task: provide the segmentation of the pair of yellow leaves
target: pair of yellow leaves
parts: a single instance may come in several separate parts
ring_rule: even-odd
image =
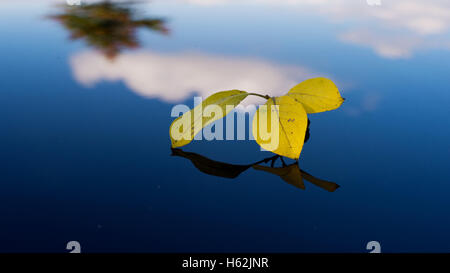
[[[285,95],[277,97],[270,97],[266,103],[256,111],[253,121],[253,135],[257,143],[263,148],[279,155],[298,160],[303,146],[305,134],[307,127],[307,114],[312,113],[317,113],[337,109],[342,104],[344,100],[341,96],[336,86],[331,80],[321,77],[306,80],[295,86]],[[191,142],[196,134],[200,132],[203,128],[215,121],[225,116],[244,99],[248,96],[256,94],[238,90],[230,90],[215,93],[204,100],[201,105],[196,106],[190,111],[175,119],[170,126],[170,135],[173,148],[184,146]],[[275,137],[277,141],[268,140],[260,134],[262,128],[270,130],[273,119],[278,121],[279,129]],[[205,116],[202,113],[196,114],[196,111],[206,110],[211,105],[220,106],[222,115]],[[180,126],[185,118],[191,121],[183,124],[190,124],[190,130],[183,129],[182,137],[174,137],[174,130],[179,130],[184,126]]]

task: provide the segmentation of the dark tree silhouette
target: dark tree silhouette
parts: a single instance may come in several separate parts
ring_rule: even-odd
[[[127,48],[138,48],[140,45],[136,33],[138,28],[146,28],[164,34],[168,34],[168,30],[165,24],[165,20],[160,18],[136,18],[136,10],[133,3],[117,3],[109,1],[103,1],[98,3],[84,4],[77,6],[71,6],[65,5],[60,7],[63,11],[61,13],[49,16],[51,18],[61,23],[70,33],[70,39],[84,39],[88,45],[93,47],[104,53],[108,58],[112,59],[117,56],[120,51]]]

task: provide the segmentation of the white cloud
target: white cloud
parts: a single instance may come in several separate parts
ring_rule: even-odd
[[[70,62],[75,79],[85,86],[91,86],[101,81],[123,81],[132,90],[142,96],[152,98],[160,98],[169,102],[179,102],[187,98],[195,92],[204,97],[218,91],[234,89],[239,89],[247,91],[273,95],[281,95],[285,93],[296,84],[308,78],[315,77],[314,73],[303,67],[295,66],[280,65],[263,60],[247,58],[229,57],[188,52],[164,54],[147,51],[120,54],[116,59],[110,60],[98,51],[85,51],[71,57]],[[260,100],[255,99],[246,101],[254,103]]]
[[[360,104],[347,105],[344,109],[344,111],[347,115],[356,117],[361,115],[375,111],[379,106],[382,99],[382,97],[380,93],[374,92],[369,92],[364,94],[359,103]]]
[[[177,2],[182,2],[194,5],[205,5],[224,4],[235,5],[246,4],[284,6],[292,11],[310,15],[319,15],[333,23],[342,25],[346,30],[337,36],[345,41],[354,44],[372,48],[379,56],[390,58],[406,58],[412,56],[416,50],[431,48],[442,48],[447,49],[450,42],[450,0],[387,0],[381,1],[381,5],[369,5],[366,0],[335,0],[331,1],[321,0],[288,0],[284,1],[276,0],[216,0],[212,1],[206,0],[171,0]],[[400,39],[398,33],[402,34]]]
[[[450,24],[450,1],[446,0],[405,0],[385,1],[379,6],[373,6],[367,5],[366,1],[355,1],[343,0],[310,2],[312,1],[293,0],[299,6],[309,6],[314,12],[328,16],[335,22],[341,23],[352,22],[344,33],[337,36],[347,42],[372,48],[378,55],[388,58],[409,58],[416,50],[432,48],[448,48]]]
[[[344,33],[339,36],[341,40],[354,44],[360,45],[372,48],[377,54],[386,58],[396,59],[397,58],[407,58],[411,56],[413,50],[420,45],[420,40],[416,39],[403,35],[380,35],[377,33],[371,33],[369,31],[361,29]]]

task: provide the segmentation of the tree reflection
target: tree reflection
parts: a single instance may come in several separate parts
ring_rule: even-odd
[[[101,51],[106,56],[111,59],[115,57],[124,49],[138,48],[140,45],[136,33],[139,28],[146,28],[164,34],[168,34],[168,29],[165,25],[165,20],[160,18],[137,18],[135,6],[133,2],[124,3],[126,2],[117,3],[109,1],[101,1],[101,2],[71,6],[67,5],[60,6],[61,13],[49,16],[51,18],[61,23],[70,33],[70,38],[74,40],[79,39],[84,39],[88,45]]]
[[[339,186],[338,184],[318,178],[299,168],[298,161],[291,164],[287,165],[282,157],[278,155],[275,155],[250,164],[242,165],[231,164],[224,162],[216,161],[196,153],[183,151],[182,149],[176,148],[172,148],[172,156],[178,156],[190,160],[197,169],[202,172],[210,175],[234,179],[244,172],[251,168],[256,170],[263,171],[279,176],[283,181],[291,185],[304,190],[305,186],[303,180],[305,180],[321,188],[330,192],[334,192]],[[310,123],[308,119],[308,125],[305,138],[305,144],[310,137],[309,127]],[[282,162],[280,167],[275,167],[275,164],[278,159]]]

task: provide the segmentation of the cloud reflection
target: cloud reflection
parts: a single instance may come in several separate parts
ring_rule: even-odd
[[[316,15],[323,16],[326,20],[343,28],[338,35],[339,39],[348,43],[370,48],[379,56],[393,59],[410,57],[415,52],[422,49],[450,49],[450,1],[446,0],[408,0],[382,1],[381,6],[370,6],[363,0],[358,1],[342,0],[327,1],[323,0],[291,0],[287,1],[269,0],[234,0],[230,1],[224,0],[171,0],[177,2],[185,2],[195,5],[234,4],[238,5],[247,4],[285,7],[292,11],[308,15]]]
[[[152,98],[160,98],[169,102],[179,102],[189,97],[194,92],[204,97],[221,90],[240,89],[248,91],[265,93],[273,95],[280,95],[285,93],[293,86],[299,82],[317,75],[307,69],[299,66],[281,65],[258,59],[222,56],[188,52],[180,53],[158,53],[150,51],[144,51],[125,53],[120,54],[112,61],[99,52],[95,51],[85,51],[71,57],[70,62],[74,77],[77,81],[85,86],[92,86],[101,81],[123,81],[132,90],[142,96]],[[254,101],[246,100],[248,104],[260,101],[255,97]]]

